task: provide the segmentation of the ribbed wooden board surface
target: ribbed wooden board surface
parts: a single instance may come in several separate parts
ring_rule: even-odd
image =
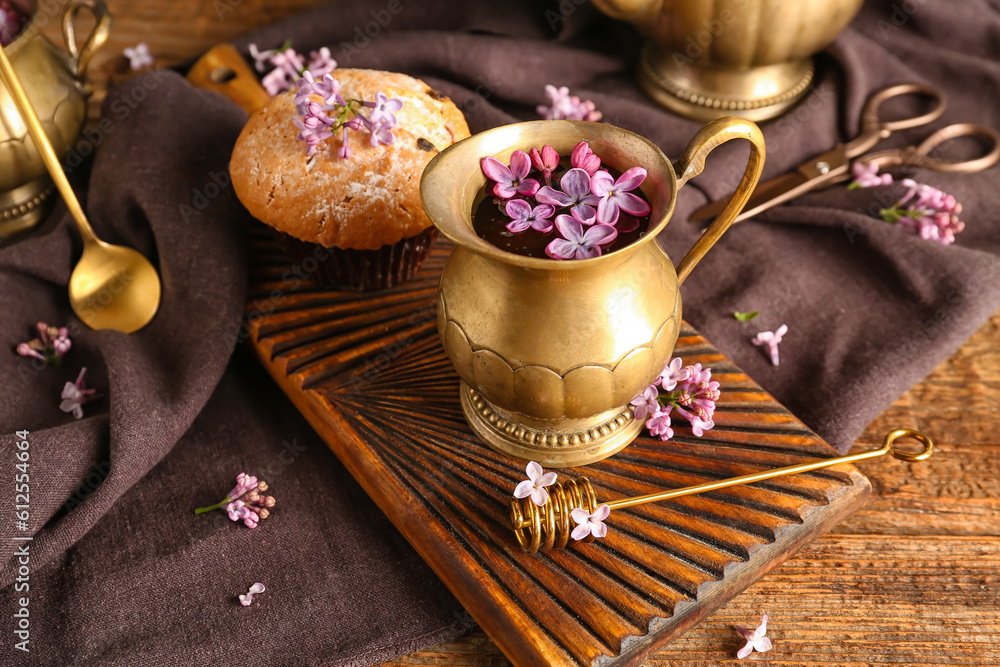
[[[436,284],[451,247],[439,242],[416,280],[374,296],[322,290],[297,276],[289,261],[264,230],[254,230],[248,313],[252,345],[266,368],[354,476],[502,650],[516,665],[629,665],[683,632],[863,504],[870,492],[868,480],[850,465],[614,512],[605,540],[528,557],[521,552],[508,525],[507,500],[523,473],[523,463],[507,459],[482,444],[465,424],[459,402],[458,380],[440,346],[435,327]],[[560,473],[563,479],[585,474],[593,483],[599,500],[643,494],[836,455],[834,451],[685,323],[675,353],[687,363],[702,362],[722,384],[715,429],[698,439],[682,427],[668,444],[644,436],[617,455],[598,464]]]

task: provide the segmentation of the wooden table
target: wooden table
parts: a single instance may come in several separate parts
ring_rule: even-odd
[[[785,665],[1000,665],[1000,434],[1000,311],[959,350],[873,422],[856,444],[859,448],[878,445],[884,432],[902,426],[921,429],[935,436],[940,452],[927,463],[911,467],[879,459],[857,465],[874,483],[869,505],[650,660],[649,665],[692,667],[738,664],[733,655],[743,642],[730,626],[735,623],[754,627],[761,613],[769,613],[774,651],[754,658]],[[110,42],[95,58],[91,67],[97,90],[90,108],[90,119],[96,118],[108,81],[121,79],[127,69],[122,49],[146,41],[160,66],[189,60],[213,45],[313,5],[323,0],[106,0],[115,19]],[[473,632],[457,640],[413,653],[385,665],[509,665],[485,634]],[[46,30],[59,42],[55,21]]]

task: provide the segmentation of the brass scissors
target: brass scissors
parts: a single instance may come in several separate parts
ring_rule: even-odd
[[[806,193],[851,179],[851,164],[856,161],[865,164],[875,163],[880,167],[905,165],[945,172],[977,172],[993,166],[1000,158],[1000,135],[993,128],[967,123],[949,125],[935,132],[917,146],[865,153],[896,131],[921,126],[937,120],[944,112],[946,103],[942,94],[934,88],[915,84],[902,84],[883,89],[871,97],[864,106],[861,121],[861,133],[853,140],[807,161],[784,175],[759,183],[742,213],[736,218],[737,222]],[[929,96],[937,105],[923,115],[884,122],[879,116],[879,107],[890,98],[911,94]],[[954,161],[929,156],[931,151],[945,141],[965,136],[978,136],[986,139],[991,146],[985,155],[970,160]],[[729,202],[728,198],[702,206],[689,217],[692,223],[716,217]]]

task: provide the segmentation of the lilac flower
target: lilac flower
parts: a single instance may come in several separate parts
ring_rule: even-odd
[[[589,225],[595,221],[597,212],[593,205],[600,201],[599,197],[591,193],[590,177],[583,168],[572,168],[562,176],[559,184],[563,191],[548,186],[544,186],[537,190],[536,200],[540,203],[563,207],[570,207],[573,215],[583,223]]]
[[[257,45],[253,43],[249,45],[249,52],[255,63],[255,69],[262,74],[267,68],[271,61],[271,58],[275,52],[275,50],[271,50],[259,51]]]
[[[633,415],[636,420],[642,420],[649,414],[655,414],[660,411],[660,405],[658,401],[659,393],[655,384],[648,387],[637,397],[630,402],[634,406]]]
[[[293,49],[288,48],[283,50],[276,50],[271,53],[269,61],[276,68],[263,77],[262,84],[272,97],[294,87],[296,82],[305,68],[305,59]]]
[[[772,649],[772,642],[766,636],[768,617],[766,614],[762,616],[760,625],[752,631],[738,624],[733,627],[746,639],[747,643],[744,647],[739,650],[737,654],[738,659],[742,659],[748,656],[755,650],[762,653]]]
[[[593,153],[589,145],[586,141],[580,141],[574,148],[571,154],[571,166],[574,168],[580,168],[587,172],[591,177],[596,174],[601,165],[601,161],[599,157]]]
[[[543,469],[537,462],[531,461],[526,466],[526,472],[528,479],[520,482],[516,487],[513,494],[515,498],[523,498],[530,497],[533,503],[538,506],[544,506],[549,498],[548,492],[544,487],[552,485],[556,481],[557,475],[553,472],[544,473]]]
[[[292,42],[288,41],[277,49],[260,51],[256,44],[249,44],[249,51],[258,72],[264,73],[269,67],[274,68],[264,76],[262,82],[270,95],[274,96],[301,85],[300,79],[308,75],[310,82],[314,79],[323,79],[338,66],[331,56],[330,50],[325,47],[311,53],[308,64],[303,56],[290,47]],[[322,92],[316,91],[316,94],[326,97]],[[344,106],[344,102],[340,98],[339,103]],[[333,104],[329,99],[326,104]]]
[[[585,510],[581,508],[574,508],[571,512],[571,517],[577,524],[570,536],[576,541],[582,540],[591,535],[597,538],[602,538],[606,536],[607,532],[607,528],[604,522],[608,517],[610,513],[610,507],[606,504],[601,504],[593,513],[589,513]]]
[[[353,130],[357,131],[365,127],[359,117],[355,117],[343,125],[343,135],[341,147],[338,150],[338,156],[343,159],[349,159],[352,154],[349,144],[348,130]]]
[[[621,211],[636,217],[647,215],[651,209],[648,203],[640,197],[628,191],[635,189],[645,180],[647,173],[643,167],[634,167],[627,170],[616,180],[606,171],[599,171],[591,177],[591,192],[600,198],[597,210],[597,221],[603,224],[616,225]]]
[[[124,49],[124,55],[129,61],[130,70],[137,71],[153,64],[154,60],[150,53],[148,45],[143,42],[134,47],[129,47]]]
[[[298,89],[293,101],[296,105],[300,115],[304,115],[306,106],[310,102],[313,95],[317,95],[322,98],[326,107],[321,107],[324,111],[335,110],[335,105],[346,106],[346,102],[340,93],[340,85],[338,80],[328,73],[323,76],[321,81],[317,82],[311,72],[307,71],[296,82]]]
[[[899,226],[919,236],[925,240],[935,241],[948,246],[955,241],[955,235],[964,230],[965,224],[955,215],[944,213],[936,213],[931,215],[904,216],[899,219]]]
[[[599,121],[602,117],[601,112],[597,111],[593,102],[589,100],[581,102],[579,97],[570,95],[569,89],[565,86],[558,88],[551,85],[546,85],[545,94],[549,102],[549,106],[540,105],[535,109],[544,118],[550,120],[574,120]]]
[[[782,340],[783,336],[788,332],[788,326],[783,324],[774,332],[767,331],[759,333],[751,339],[751,343],[756,346],[767,346],[772,364],[775,366],[779,366],[779,358],[778,345]]]
[[[684,367],[681,358],[674,358],[667,364],[660,375],[632,404],[638,406],[633,413],[636,419],[648,418],[645,425],[651,434],[665,441],[673,437],[671,415],[674,410],[691,424],[693,434],[699,437],[715,426],[713,420],[716,404],[721,395],[719,382],[711,380],[711,369],[703,369],[700,363]]]
[[[83,415],[82,405],[100,397],[96,394],[96,390],[87,388],[84,379],[86,368],[82,368],[76,381],[72,383],[68,381],[64,386],[61,396],[62,400],[59,406],[60,410],[64,412],[71,413],[75,419],[81,419]]]
[[[372,110],[369,115],[369,120],[373,123],[377,123],[385,119],[389,121],[389,127],[395,126],[397,120],[393,112],[399,111],[403,106],[403,101],[396,98],[389,99],[383,92],[377,92],[374,102],[365,103],[365,106],[371,106]]]
[[[309,101],[303,105],[305,112],[303,116],[294,120],[293,124],[301,130],[296,138],[307,143],[307,155],[311,157],[316,153],[319,143],[332,136],[333,132],[330,128],[334,125],[334,121],[329,117],[318,103],[314,101]]]
[[[227,497],[231,499],[239,498],[247,492],[258,485],[258,479],[243,472],[238,474],[236,486],[230,491]]]
[[[533,207],[524,199],[511,199],[506,203],[505,211],[513,220],[505,226],[511,233],[520,233],[532,228],[542,233],[547,234],[551,232],[553,228],[551,217],[556,210],[552,205],[543,204]]]
[[[518,194],[529,196],[535,195],[539,190],[540,185],[536,180],[526,178],[530,171],[531,164],[529,156],[522,151],[518,150],[512,153],[509,167],[492,157],[484,157],[481,161],[482,170],[487,177],[496,182],[493,190],[496,195],[506,199]],[[536,198],[540,203],[552,203]]]
[[[17,353],[22,356],[36,358],[54,366],[59,366],[62,358],[73,346],[66,327],[58,327],[50,326],[43,322],[39,322],[35,325],[39,336],[28,342],[19,344],[16,349]]]
[[[705,431],[713,428],[715,424],[711,418],[705,418],[694,413],[688,411],[679,406],[675,406],[674,409],[689,422],[693,434],[698,437],[702,437]]]
[[[897,223],[902,227],[926,240],[931,240],[947,245],[954,242],[956,234],[964,230],[966,224],[957,217],[962,211],[962,206],[954,197],[928,185],[917,183],[911,179],[904,179],[901,183],[907,188],[907,192],[895,205],[880,212],[882,219],[891,223]]]
[[[545,251],[550,258],[563,260],[572,259],[586,259],[600,256],[602,252],[601,246],[611,243],[617,236],[617,231],[611,226],[600,224],[593,225],[584,233],[582,224],[576,217],[563,214],[556,217],[555,224],[563,238],[554,239],[546,247]]]
[[[266,590],[264,584],[257,582],[252,585],[246,595],[238,595],[240,602],[243,606],[248,606],[252,603],[254,595],[262,593]]]
[[[907,191],[897,204],[898,207],[906,204],[916,196],[916,200],[910,204],[911,208],[924,210],[954,213],[961,213],[962,207],[953,196],[947,194],[940,190],[928,185],[918,183],[911,179],[902,179],[902,186],[907,187]]]
[[[356,116],[354,120],[358,120],[370,131],[370,145],[374,147],[380,144],[392,144],[395,139],[395,135],[390,131],[395,124],[395,119],[383,116],[380,120],[374,122],[361,116]]]
[[[664,411],[659,409],[652,413],[651,417],[646,423],[646,427],[652,435],[659,437],[665,441],[673,437],[674,433],[671,427],[670,409]]]
[[[285,49],[273,52],[271,56],[271,64],[285,73],[292,85],[304,70],[305,66],[305,58],[290,47]],[[288,88],[292,87],[289,84]]]
[[[881,174],[878,173],[879,169],[877,164],[873,163],[865,164],[861,162],[854,162],[851,167],[852,172],[855,178],[848,186],[848,189],[864,188],[892,184],[893,180],[892,175],[887,173]]]
[[[242,518],[245,526],[249,528],[256,528],[260,518],[257,512],[253,511],[249,508],[246,509],[248,510]]]
[[[687,367],[688,375],[686,382],[693,383],[708,382],[711,378],[711,369],[707,368],[703,369],[701,363],[696,363]]]
[[[663,389],[667,391],[673,391],[678,383],[689,379],[692,371],[691,367],[682,367],[683,363],[680,357],[672,359],[665,367],[664,370],[657,379],[662,385]]]
[[[322,47],[319,51],[313,51],[310,55],[310,60],[306,71],[310,73],[315,77],[323,77],[330,72],[337,68],[337,62],[332,59],[330,49],[326,47]]]
[[[268,488],[268,484],[242,471],[238,476],[236,485],[224,499],[217,504],[195,510],[195,515],[218,509],[223,509],[232,521],[242,521],[248,528],[255,528],[260,520],[268,518],[270,510],[277,503],[273,496],[263,494]]]
[[[289,78],[283,70],[279,69],[275,69],[263,77],[262,84],[268,93],[273,97],[280,94],[289,88]]]
[[[687,383],[681,390],[677,401],[679,405],[691,409],[693,413],[703,420],[712,420],[717,402],[720,397],[719,385],[718,381],[702,381],[695,383]]]
[[[549,145],[544,145],[541,151],[534,147],[530,149],[529,153],[532,164],[535,169],[542,172],[546,185],[550,185],[552,172],[559,167],[560,157],[553,147]]]
[[[245,502],[241,500],[238,500],[232,503],[229,503],[224,507],[232,521],[239,521],[246,517],[249,511],[245,506]]]

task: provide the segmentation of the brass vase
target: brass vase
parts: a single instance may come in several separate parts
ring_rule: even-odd
[[[633,419],[629,403],[661,373],[675,345],[681,319],[680,284],[741,211],[759,178],[764,160],[764,142],[757,125],[739,118],[715,120],[698,132],[674,168],[656,145],[636,134],[607,124],[567,121],[533,121],[501,127],[475,135],[444,150],[425,169],[420,186],[423,205],[437,229],[457,245],[442,274],[436,323],[446,352],[461,379],[460,397],[466,419],[473,430],[492,448],[519,459],[534,460],[547,467],[571,467],[596,462],[622,449],[638,435],[644,423]],[[586,260],[561,261],[517,255],[500,250],[474,233],[472,225],[472,202],[485,182],[479,159],[490,155],[508,164],[511,152],[549,145],[566,156],[579,141],[587,141],[603,163],[622,171],[638,164],[649,173],[641,188],[652,206],[649,231],[642,239],[613,253]],[[725,211],[714,221],[676,269],[654,238],[669,222],[680,186],[702,171],[707,154],[722,142],[738,138],[750,140],[753,149],[742,180]]]
[[[86,75],[86,68],[93,54],[107,39],[110,26],[110,15],[103,0],[72,0],[60,11],[60,3],[55,0],[13,0],[13,4],[31,18],[20,34],[5,50],[34,107],[59,158],[67,153],[83,127],[86,116],[86,99],[90,92]],[[53,187],[44,164],[28,134],[27,128],[7,90],[0,84],[0,240],[30,228],[42,219],[52,198]],[[74,27],[75,16],[82,8],[94,13],[96,25],[81,47],[77,45]],[[61,16],[68,53],[57,47],[39,32],[49,20]]]
[[[773,118],[783,113],[807,92],[814,74],[813,55],[828,46],[859,11],[864,0],[593,0],[595,5],[608,15],[631,22],[648,39],[639,65],[639,81],[648,94],[665,107],[682,116],[703,121],[734,115],[757,121]]]

